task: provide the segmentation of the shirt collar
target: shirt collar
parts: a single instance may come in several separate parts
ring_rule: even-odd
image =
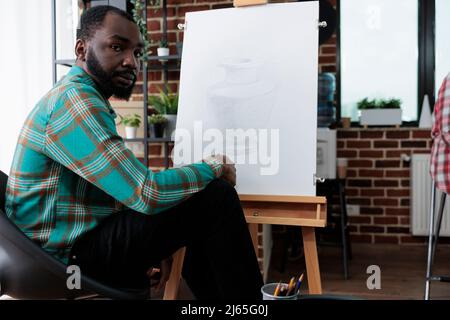
[[[106,105],[113,117],[116,118],[117,116],[108,99],[107,100],[101,92],[98,86],[89,74],[82,68],[78,66],[72,66],[68,73],[66,77],[67,80],[80,82],[88,85],[92,87],[97,91],[99,92],[105,102]]]

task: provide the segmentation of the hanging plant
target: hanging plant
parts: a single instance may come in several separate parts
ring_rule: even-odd
[[[143,38],[144,46],[144,52],[141,58],[143,62],[149,61],[148,60],[150,53],[151,55],[150,46],[153,42],[149,37],[146,26],[146,21],[145,21],[143,12],[146,10],[145,4],[145,0],[129,0],[133,6],[132,14],[134,20],[138,26],[140,31]],[[152,6],[157,6],[160,4],[160,0],[149,0],[148,3]]]

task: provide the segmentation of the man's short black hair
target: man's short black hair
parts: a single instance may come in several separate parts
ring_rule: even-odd
[[[84,41],[91,39],[97,29],[102,26],[105,16],[109,13],[113,13],[125,18],[131,22],[135,23],[133,17],[128,13],[116,7],[112,6],[104,5],[93,7],[85,11],[81,16],[79,26],[77,30],[77,39],[86,40]]]

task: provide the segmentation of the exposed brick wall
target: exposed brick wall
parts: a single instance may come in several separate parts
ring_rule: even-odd
[[[400,244],[425,243],[425,237],[412,237],[410,231],[410,162],[402,161],[401,154],[411,155],[417,153],[429,153],[431,146],[430,131],[416,128],[386,128],[370,129],[352,128],[352,129],[338,129],[337,156],[348,158],[348,169],[346,185],[347,203],[360,206],[360,216],[349,217],[352,241],[372,243],[393,243]]]
[[[332,37],[326,42],[319,46],[319,72],[329,72],[336,73],[336,62],[337,48],[336,46],[337,42],[336,33],[334,33]],[[336,9],[336,0],[329,0],[329,1]]]

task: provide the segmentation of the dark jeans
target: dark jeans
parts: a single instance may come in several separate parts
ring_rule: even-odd
[[[69,263],[78,265],[82,273],[117,288],[126,288],[141,289],[149,286],[148,269],[159,264],[161,260],[168,257],[181,247],[187,247],[182,275],[197,299],[261,299],[260,289],[263,282],[244,215],[235,189],[222,179],[215,179],[202,191],[195,194],[177,206],[156,215],[146,215],[130,210],[111,215],[95,228],[81,236],[73,246]]]

